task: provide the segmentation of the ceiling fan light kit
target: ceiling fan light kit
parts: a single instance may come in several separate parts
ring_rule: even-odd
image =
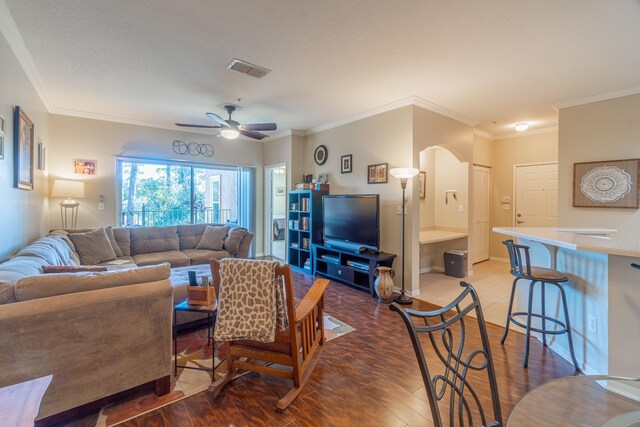
[[[274,123],[264,123],[242,124],[232,119],[232,114],[236,111],[236,106],[231,104],[224,107],[228,114],[227,121],[215,113],[207,112],[206,115],[209,119],[216,123],[216,125],[204,125],[180,123],[175,123],[177,126],[182,127],[214,129],[220,129],[219,135],[227,139],[235,139],[242,135],[246,137],[258,140],[265,139],[268,135],[257,131],[276,131],[278,126]]]

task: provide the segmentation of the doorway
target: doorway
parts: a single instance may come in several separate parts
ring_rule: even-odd
[[[265,216],[266,220],[265,229],[265,255],[269,255],[282,261],[286,261],[286,243],[287,217],[286,219],[287,191],[286,164],[278,164],[265,167]]]
[[[472,236],[473,237],[471,255],[472,263],[478,263],[489,259],[490,219],[489,221],[490,209],[490,202],[491,168],[479,165],[473,165],[473,201]]]
[[[557,227],[558,201],[558,163],[547,163],[549,164],[515,165],[514,177],[515,181],[514,222],[514,227]]]

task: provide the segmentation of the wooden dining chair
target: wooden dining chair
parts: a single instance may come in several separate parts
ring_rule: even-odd
[[[406,325],[419,365],[426,391],[435,427],[452,426],[475,426],[474,416],[479,418],[482,426],[499,427],[503,426],[496,376],[483,314],[477,293],[471,285],[465,282],[459,282],[464,289],[459,296],[446,306],[435,311],[418,311],[404,308],[396,303],[390,304],[390,309],[398,313]],[[481,402],[487,399],[483,392],[477,391],[471,383],[488,382],[492,407],[492,414],[486,413]],[[425,347],[430,347],[424,344],[427,338],[432,351],[427,354],[434,356],[440,363],[427,362]],[[479,335],[479,345],[475,345],[478,338],[471,336],[471,328],[476,322]],[[448,413],[447,424],[443,423],[442,412]],[[475,314],[476,319],[469,318],[471,313]],[[468,347],[466,341],[473,341]],[[419,335],[423,335],[425,339],[421,340]]]
[[[224,386],[234,379],[240,371],[249,371],[293,380],[293,388],[276,403],[277,411],[283,411],[293,402],[307,382],[321,355],[325,342],[323,318],[324,293],[330,281],[318,278],[302,299],[296,306],[290,266],[276,266],[276,275],[283,281],[286,297],[286,309],[289,325],[287,330],[277,332],[274,342],[266,343],[246,340],[222,342],[226,356],[227,372],[210,386],[209,390],[216,396]],[[210,262],[214,286],[218,292],[225,284],[221,282],[219,262],[213,258]]]

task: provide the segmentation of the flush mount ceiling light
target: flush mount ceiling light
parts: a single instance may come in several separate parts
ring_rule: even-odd
[[[515,130],[519,132],[521,132],[525,131],[529,128],[529,124],[525,122],[521,123],[519,123],[515,125]]]

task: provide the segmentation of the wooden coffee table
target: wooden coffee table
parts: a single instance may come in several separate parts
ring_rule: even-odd
[[[215,301],[210,305],[195,305],[189,304],[187,300],[186,300],[174,306],[173,325],[174,353],[174,375],[177,375],[177,369],[179,368],[200,370],[209,371],[213,373],[217,367],[215,364],[215,351],[213,335],[213,328],[214,328],[217,315],[217,301]],[[176,313],[180,311],[185,312],[192,312],[206,314],[208,323],[208,344],[212,346],[212,368],[203,368],[180,365],[178,365],[177,338],[177,318]]]

